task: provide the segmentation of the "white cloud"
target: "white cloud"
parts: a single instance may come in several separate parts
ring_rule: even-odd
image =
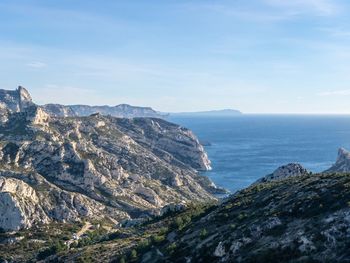
[[[47,67],[47,64],[39,61],[35,61],[28,63],[27,66],[33,68],[43,68]]]
[[[347,90],[341,90],[327,91],[321,92],[316,95],[321,96],[350,96],[350,89],[345,89]]]
[[[329,16],[337,14],[341,9],[339,5],[333,0],[263,0],[268,4],[275,7],[283,8],[287,10],[292,14],[293,13],[296,15],[305,13],[309,13],[311,12],[317,15],[324,16]]]

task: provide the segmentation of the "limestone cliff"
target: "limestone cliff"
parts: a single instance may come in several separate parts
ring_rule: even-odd
[[[350,172],[350,152],[343,148],[340,148],[338,151],[338,156],[335,164],[331,167],[324,172]]]
[[[191,131],[160,119],[150,118],[123,119],[97,114],[85,117],[57,117],[50,115],[42,108],[33,104],[22,107],[9,111],[8,119],[0,125],[0,177],[3,182],[20,185],[20,191],[9,191],[7,187],[0,190],[0,228],[11,230],[30,227],[35,224],[53,221],[68,222],[78,221],[84,218],[108,218],[116,222],[125,219],[145,216],[160,212],[161,208],[169,204],[197,201],[213,200],[211,193],[217,189],[211,181],[198,174],[198,170],[209,169],[210,163],[203,148]],[[30,193],[27,199],[23,193]],[[24,93],[23,98],[29,99]]]

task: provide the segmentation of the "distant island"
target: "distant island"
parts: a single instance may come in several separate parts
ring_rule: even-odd
[[[203,111],[197,112],[186,112],[172,113],[168,113],[168,116],[174,117],[179,116],[194,116],[213,117],[227,117],[241,115],[243,114],[239,110],[231,109],[224,109],[222,110]]]

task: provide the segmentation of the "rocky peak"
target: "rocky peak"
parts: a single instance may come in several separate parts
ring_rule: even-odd
[[[19,99],[19,103],[20,111],[22,111],[26,108],[32,105],[33,105],[32,99],[29,93],[24,87],[20,86],[19,86],[17,90]]]
[[[289,163],[291,164],[284,165],[278,168],[271,174],[267,175],[264,177],[258,180],[256,183],[268,182],[283,179],[288,177],[304,175],[309,173],[303,166],[297,163]]]
[[[349,172],[350,170],[350,152],[343,148],[340,148],[338,151],[338,156],[335,164],[330,168],[325,171],[326,172]]]
[[[22,111],[28,107],[34,105],[34,104],[31,97],[29,93],[26,89],[19,85],[18,89],[14,90],[0,90],[0,100],[1,108],[4,109],[8,110],[10,112],[18,112]]]

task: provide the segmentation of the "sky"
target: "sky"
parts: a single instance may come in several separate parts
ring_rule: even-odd
[[[350,1],[343,0],[134,0],[0,0],[0,89],[16,89],[20,84],[29,90],[35,102],[40,104],[49,103],[102,105],[116,105],[122,103],[143,106],[150,106],[159,111],[172,112],[195,111],[233,108],[246,113],[323,113],[338,114],[350,113]]]

